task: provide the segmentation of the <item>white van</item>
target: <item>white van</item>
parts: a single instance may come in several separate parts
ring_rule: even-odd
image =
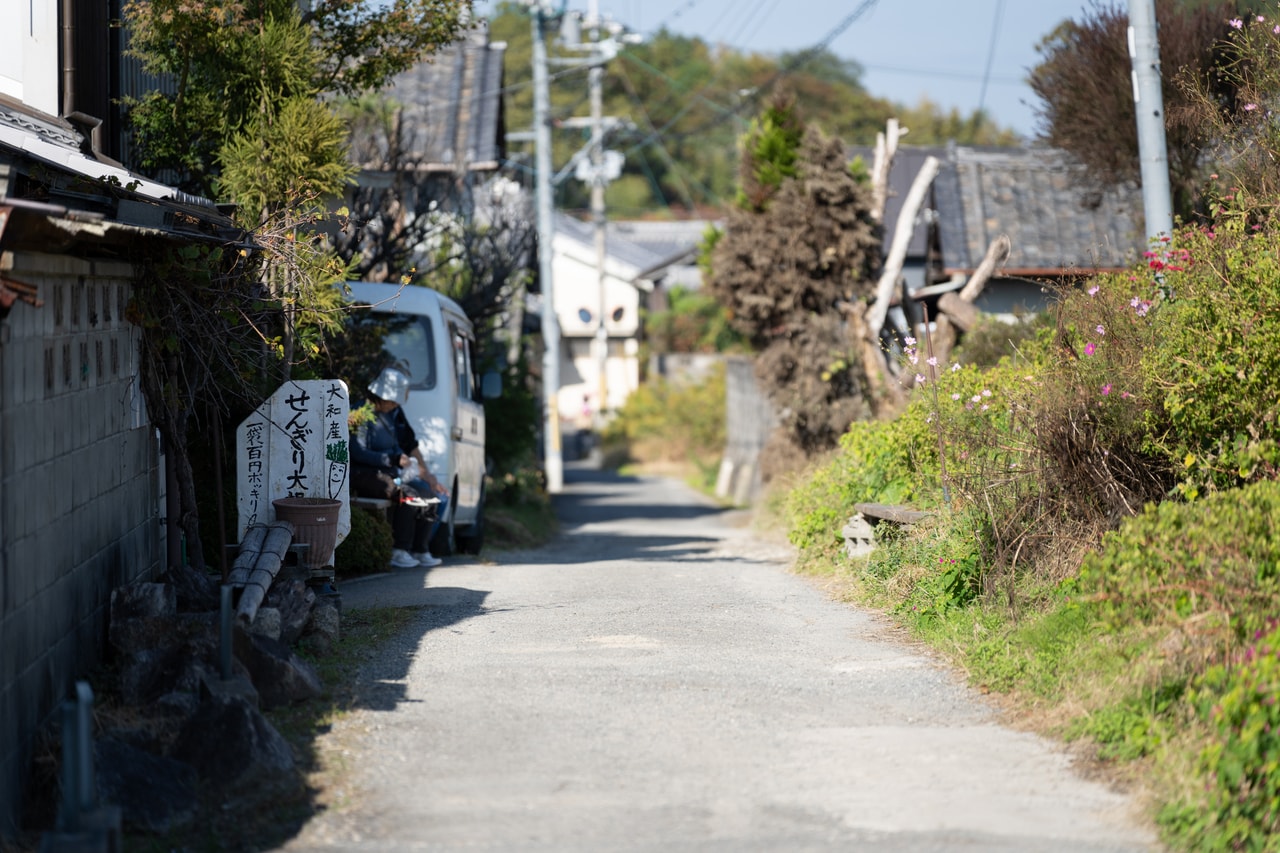
[[[382,363],[372,373],[394,363],[410,376],[410,391],[403,409],[434,476],[451,490],[450,506],[431,545],[432,554],[445,556],[457,552],[480,553],[484,534],[485,414],[481,399],[500,395],[501,381],[498,373],[486,374],[482,388],[475,374],[475,337],[471,323],[456,302],[430,288],[393,283],[346,282],[350,302],[371,307],[370,318],[381,324],[390,320],[382,340]],[[357,399],[364,389],[351,389]]]

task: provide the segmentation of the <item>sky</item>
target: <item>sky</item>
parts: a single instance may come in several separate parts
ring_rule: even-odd
[[[773,53],[801,50],[822,43],[860,10],[860,14],[830,41],[829,49],[839,57],[857,61],[864,69],[863,85],[873,95],[911,106],[924,96],[945,109],[956,108],[966,115],[981,105],[997,123],[1028,137],[1035,131],[1034,95],[1024,82],[1030,68],[1039,62],[1035,47],[1062,19],[1082,17],[1089,0],[807,0],[596,0],[601,14],[644,36],[661,28],[745,50]],[[588,12],[590,0],[567,0],[568,9]],[[493,6],[484,0],[477,0],[476,11],[485,15]]]

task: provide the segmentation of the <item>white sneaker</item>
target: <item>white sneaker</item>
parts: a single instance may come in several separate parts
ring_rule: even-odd
[[[412,556],[406,551],[402,549],[393,549],[390,561],[390,566],[394,568],[412,568],[419,566],[419,560]]]
[[[409,555],[417,560],[417,565],[430,568],[442,564],[442,559],[433,556],[429,551],[424,551]]]

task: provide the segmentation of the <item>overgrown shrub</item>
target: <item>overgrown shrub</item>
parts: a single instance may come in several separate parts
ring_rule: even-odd
[[[1087,558],[1081,573],[1084,587],[1102,595],[1116,624],[1139,622],[1188,626],[1186,630],[1214,636],[1227,648],[1267,626],[1280,609],[1280,483],[1266,482],[1214,494],[1192,504],[1170,501],[1149,505],[1143,512],[1103,538],[1101,551]]]
[[[1166,457],[1170,466],[1180,469],[1180,491],[1190,500],[1204,492],[1280,476],[1280,256],[1280,235],[1246,225],[1238,216],[1216,230],[1187,230],[1169,249],[1150,259],[1162,279],[1157,312],[1159,332],[1144,351],[1139,369],[1147,378],[1142,392],[1161,406],[1148,425],[1150,445]]]
[[[1013,323],[984,314],[975,325],[964,334],[953,353],[955,362],[971,365],[983,369],[995,366],[1003,359],[1015,356],[1024,345],[1034,341],[1045,326],[1051,321],[1046,313],[1019,315]]]
[[[1030,405],[1036,446],[1044,466],[1042,479],[1058,496],[1060,513],[1080,519],[1101,521],[1113,526],[1122,518],[1138,513],[1146,502],[1162,498],[1173,484],[1166,458],[1150,449],[1149,430],[1159,419],[1159,397],[1144,385],[1143,358],[1163,332],[1153,281],[1134,272],[1101,276],[1063,293],[1055,307],[1056,323],[1042,380]]]
[[[1280,629],[1273,621],[1270,627],[1259,631],[1236,666],[1219,665],[1207,673],[1197,693],[1201,714],[1210,726],[1211,740],[1201,754],[1198,768],[1203,775],[1204,801],[1178,804],[1166,810],[1164,818],[1192,849],[1216,850],[1280,851]]]
[[[337,547],[334,554],[334,562],[339,578],[355,576],[385,571],[390,560],[393,547],[393,536],[391,526],[381,512],[376,513],[353,507],[351,511],[351,529],[347,536]]]
[[[671,380],[651,380],[640,385],[605,428],[603,439],[606,446],[625,445],[627,456],[640,462],[701,463],[701,467],[713,467],[719,460],[725,446],[726,402],[726,382],[724,365],[717,365],[704,379],[697,381]]]

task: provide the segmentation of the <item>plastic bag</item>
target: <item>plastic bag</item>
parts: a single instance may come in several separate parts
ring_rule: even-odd
[[[411,457],[408,463],[400,471],[400,481],[406,483],[422,478],[422,474],[419,465],[416,459]]]

